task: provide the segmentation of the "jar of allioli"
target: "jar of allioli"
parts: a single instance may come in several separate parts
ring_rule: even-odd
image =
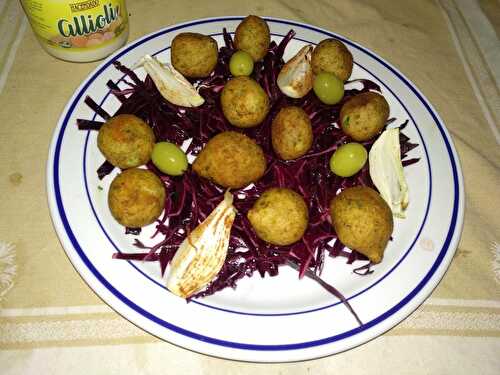
[[[48,53],[57,58],[75,62],[87,62],[101,59],[109,55],[124,44],[127,40],[129,31],[128,16],[124,0],[20,0],[34,32],[41,45]]]

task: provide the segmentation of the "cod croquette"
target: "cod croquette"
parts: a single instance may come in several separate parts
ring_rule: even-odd
[[[258,237],[265,241],[274,245],[283,246],[290,245],[300,240],[306,231],[308,224],[308,209],[303,197],[293,190],[286,188],[270,188],[261,195],[247,214],[249,220]]]
[[[221,186],[228,188],[240,188],[258,180],[263,176],[266,168],[266,161],[263,150],[254,140],[243,134],[232,131],[227,131],[221,133],[210,139],[193,163],[193,170],[199,175],[212,181]]]
[[[155,143],[155,137],[151,128],[141,119],[135,115],[127,114],[122,114],[113,117],[106,121],[102,126],[99,131],[97,139],[97,144],[99,149],[107,160],[114,166],[123,169],[135,167],[145,164],[150,160],[152,151]]]
[[[354,140],[360,142],[369,140],[378,134],[382,131],[389,117],[389,105],[383,96],[375,92],[368,91],[354,96],[345,102],[342,107],[340,113],[340,119],[342,130]]]
[[[238,49],[249,53],[254,61],[259,61],[267,54],[270,43],[270,30],[265,20],[257,16],[249,15],[239,24],[235,32],[234,46]]]
[[[186,77],[195,78],[203,78],[209,76],[216,66],[218,57],[218,46],[216,41],[212,37],[197,33],[192,33],[188,32],[179,34],[173,39],[171,47],[171,60],[173,67]]]
[[[335,74],[340,79],[345,82],[351,75],[353,67],[353,59],[352,55],[345,45],[339,40],[331,38],[332,39],[326,39],[322,41],[314,48],[311,59],[311,63],[314,73],[318,74],[321,72],[326,72]]]
[[[365,255],[374,263],[378,263],[382,260],[384,251],[391,236],[393,229],[393,220],[392,213],[388,205],[376,191],[368,187],[362,186],[356,186],[344,190],[330,201],[330,212],[332,223],[340,241],[345,245]]]
[[[271,130],[271,136],[273,148],[276,153],[281,159],[290,160],[298,158],[304,155],[311,148],[313,140],[313,133],[310,119],[306,113],[302,108],[294,106],[289,106],[281,109],[273,120]]]
[[[166,195],[164,186],[162,182],[153,172],[144,169],[132,168],[124,171],[115,177],[110,186],[108,197],[108,203],[112,216],[121,224],[127,227],[136,228],[142,227],[152,223],[159,217],[163,209]]]
[[[265,119],[269,111],[269,99],[266,93],[258,83],[251,78],[244,76],[240,76],[232,79],[227,82],[224,87],[221,94],[221,105],[224,115],[231,124],[237,127],[246,128],[257,126]]]

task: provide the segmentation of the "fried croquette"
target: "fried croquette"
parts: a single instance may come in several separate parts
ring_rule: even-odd
[[[193,165],[193,170],[199,175],[212,181],[221,186],[228,188],[240,188],[258,180],[263,176],[266,168],[266,161],[263,150],[254,140],[243,134],[231,131],[227,131],[218,134],[207,143],[196,159]]]
[[[221,104],[224,115],[231,124],[237,127],[246,128],[257,126],[265,119],[269,111],[269,99],[266,93],[258,83],[251,78],[244,76],[240,76],[232,79],[227,82],[224,87],[221,94]]]
[[[134,228],[142,227],[152,223],[159,217],[164,207],[165,197],[165,188],[161,180],[152,172],[148,170],[135,168],[131,168],[124,171],[115,177],[110,186],[108,197],[108,203],[112,216],[121,224],[127,227]]]
[[[384,251],[391,236],[393,229],[393,220],[392,213],[388,205],[376,191],[368,187],[360,186],[345,189],[330,201],[330,213],[333,226],[337,234],[339,239],[344,245],[365,255],[374,263],[378,263],[382,260]]]
[[[311,122],[307,114],[302,108],[294,106],[289,106],[281,109],[273,120],[271,130],[271,134],[273,149],[279,157],[285,160],[290,160],[298,158],[304,155],[311,148],[313,140],[313,135]]]
[[[344,132],[354,140],[360,142],[369,140],[382,131],[388,119],[390,110],[387,102],[383,96],[377,93],[371,91],[356,95],[345,102],[342,107],[340,113],[341,126]]]
[[[135,167],[145,164],[150,160],[152,151],[155,143],[155,137],[153,132],[149,126],[141,119],[135,115],[127,114],[122,114],[113,117],[106,121],[100,128],[97,139],[97,144],[99,149],[107,160],[116,167],[123,169]]]
[[[242,50],[250,54],[254,61],[259,61],[267,54],[270,43],[270,33],[269,28],[265,20],[257,16],[249,15],[237,27],[235,34],[234,44],[237,49]]]
[[[270,188],[263,193],[248,212],[247,216],[258,237],[265,241],[274,245],[283,246],[292,244],[300,240],[303,236],[308,225],[308,208],[302,196],[293,190],[286,188]]]
[[[209,36],[197,33],[188,33],[179,33],[173,40],[171,47],[171,60],[173,67],[186,77],[195,78],[203,78],[209,76],[216,66],[218,58],[218,46],[216,40]]]
[[[311,59],[311,63],[314,73],[318,74],[321,72],[326,72],[335,74],[340,79],[345,82],[351,75],[353,67],[353,56],[345,45],[339,40],[331,38],[332,39],[326,39],[322,41],[314,48]]]

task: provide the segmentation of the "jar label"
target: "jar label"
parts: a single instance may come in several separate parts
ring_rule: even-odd
[[[127,29],[128,17],[125,5],[125,0],[86,0],[82,1],[74,0],[70,1],[54,0],[20,0],[33,30],[40,42],[56,48],[78,51],[101,48],[111,43],[122,33]]]

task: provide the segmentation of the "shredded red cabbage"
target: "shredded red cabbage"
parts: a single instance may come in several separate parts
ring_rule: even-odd
[[[322,104],[312,92],[301,99],[291,99],[282,94],[276,83],[277,76],[284,63],[282,57],[287,44],[295,34],[292,29],[278,45],[273,41],[263,61],[256,63],[252,76],[264,88],[270,99],[270,113],[261,125],[250,129],[237,129],[251,137],[263,148],[268,164],[265,175],[251,187],[233,191],[235,206],[238,212],[232,228],[227,258],[218,276],[203,290],[190,298],[208,296],[228,287],[235,288],[238,280],[254,274],[277,276],[281,265],[289,264],[298,270],[299,277],[306,276],[318,280],[324,264],[325,255],[346,257],[348,265],[357,260],[368,261],[365,256],[355,251],[347,250],[336,238],[328,213],[330,200],[341,190],[351,186],[362,185],[373,187],[367,164],[357,175],[347,178],[336,177],[329,169],[329,158],[335,149],[351,139],[338,127],[339,112],[343,103],[353,95],[370,90],[381,91],[376,84],[368,80],[357,80],[359,89],[347,89],[341,102],[333,106]],[[218,63],[213,73],[208,78],[192,81],[206,101],[202,106],[195,108],[179,107],[165,101],[148,75],[143,82],[131,70],[117,62],[113,65],[125,75],[126,90],[109,81],[108,86],[122,104],[116,114],[132,113],[145,120],[152,128],[158,141],[168,141],[181,145],[184,141],[191,140],[186,154],[196,156],[212,136],[223,131],[236,129],[226,121],[220,106],[219,95],[226,81],[230,78],[229,59],[235,51],[231,36],[223,29],[225,45],[220,48]],[[162,275],[185,236],[204,220],[223,198],[224,189],[188,170],[181,178],[164,175],[150,163],[146,166],[158,175],[165,184],[167,195],[163,216],[158,219],[154,238],[156,243],[148,246],[136,239],[135,246],[146,251],[138,254],[116,253],[113,258],[130,260],[159,261]],[[302,240],[292,245],[281,247],[268,244],[257,237],[246,217],[246,213],[265,190],[276,186],[292,188],[303,196],[309,207],[310,223]],[[307,154],[295,161],[283,161],[276,157],[272,148],[270,132],[272,120],[279,110],[286,105],[297,105],[304,109],[311,119],[314,136],[313,145]],[[400,133],[402,159],[417,145],[409,142],[409,137]],[[97,121],[77,120],[81,130],[97,130],[100,125]],[[86,98],[86,103],[106,120],[110,116],[90,98]],[[360,275],[371,274],[370,261],[352,271]],[[111,172],[113,166],[106,162],[98,169],[99,179]],[[350,308],[342,294],[332,292]],[[414,164],[418,159],[404,160],[404,165]],[[363,143],[369,151],[374,140]]]

